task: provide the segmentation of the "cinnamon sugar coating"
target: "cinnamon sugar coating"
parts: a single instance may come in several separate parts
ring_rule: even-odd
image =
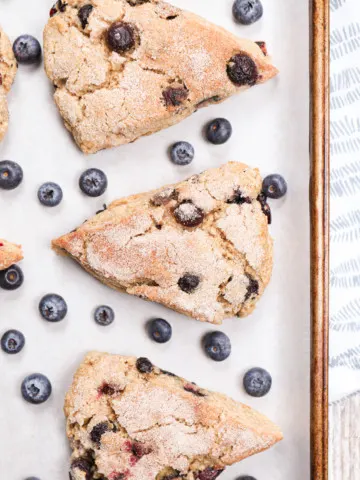
[[[99,150],[125,144],[180,122],[199,108],[208,104],[221,102],[230,96],[257,83],[262,83],[277,75],[277,70],[255,42],[238,38],[225,30],[195,15],[158,0],[144,2],[121,0],[93,0],[85,18],[82,9],[89,3],[85,0],[68,0],[64,8],[60,9],[50,18],[44,32],[44,56],[46,73],[56,88],[54,98],[66,126],[73,135],[76,142],[85,153],[93,153]],[[248,84],[234,82],[227,73],[230,60],[237,54],[248,57],[256,72],[256,79]],[[123,51],[112,51],[107,41],[109,28],[119,22],[133,32],[131,46]],[[124,30],[119,36],[119,44],[129,41]]]
[[[67,420],[67,434],[73,451],[70,470],[71,480],[82,480],[102,478],[128,480],[158,480],[173,479],[196,480],[215,479],[227,466],[270,447],[282,439],[282,434],[278,427],[264,416],[249,407],[220,394],[203,389],[175,375],[170,375],[154,366],[149,374],[138,371],[136,358],[92,352],[87,355],[77,371],[65,401],[65,413]]]
[[[2,140],[7,130],[9,118],[7,100],[7,95],[9,92],[15,77],[17,66],[10,41],[0,26],[0,141]]]
[[[81,264],[84,269],[106,284],[114,288],[164,305],[201,321],[220,323],[227,317],[248,315],[254,308],[270,279],[272,267],[272,242],[268,228],[268,217],[264,214],[258,198],[261,191],[262,180],[258,170],[236,162],[229,162],[221,167],[208,170],[177,184],[166,186],[157,190],[132,196],[115,201],[105,210],[84,223],[76,230],[53,241],[53,246],[58,252],[69,256]],[[185,276],[196,277],[196,287],[188,291],[181,288],[179,280]]]
[[[4,270],[16,263],[20,261],[23,257],[21,247],[20,245],[17,245],[0,238],[0,270]]]

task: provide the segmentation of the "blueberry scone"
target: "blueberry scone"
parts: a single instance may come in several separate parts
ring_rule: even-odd
[[[0,142],[3,138],[8,128],[8,117],[7,94],[9,91],[15,77],[17,66],[10,41],[3,31],[0,26]]]
[[[255,43],[249,40],[241,39],[202,18],[158,0],[68,0],[64,2],[60,0],[51,11],[51,17],[44,31],[44,52],[46,73],[55,86],[54,98],[66,126],[81,149],[86,153],[93,153],[99,150],[132,142],[141,136],[148,135],[179,122],[199,108],[209,104],[221,102],[231,95],[254,85],[265,82],[277,74],[277,70],[272,64],[263,42]]]
[[[208,391],[171,373],[155,367],[148,359],[129,357],[92,352],[88,354],[76,373],[65,401],[65,413],[67,420],[67,433],[73,453],[71,459],[70,480],[102,479],[107,480],[213,480],[219,476],[225,467],[266,449],[282,439],[282,434],[278,427],[264,416],[249,407],[221,394]]]
[[[21,247],[18,245],[14,244],[0,238],[0,270],[4,270],[16,263],[20,261],[23,257]]]
[[[90,273],[106,284],[114,288],[164,305],[199,320],[220,324],[224,318],[234,316],[246,316],[252,311],[270,279],[272,267],[272,241],[268,229],[270,211],[265,198],[261,193],[262,181],[258,170],[237,162],[229,162],[221,167],[208,170],[177,184],[115,201],[106,209],[84,223],[76,230],[53,241],[53,247],[60,253],[66,254],[78,262]]]

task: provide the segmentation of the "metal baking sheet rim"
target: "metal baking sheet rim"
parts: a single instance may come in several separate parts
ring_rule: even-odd
[[[310,140],[311,163],[310,172],[311,249],[311,330],[312,334],[311,373],[311,464],[312,480],[328,480],[328,370],[329,302],[329,150],[329,0],[310,0],[310,28],[311,34],[310,49],[310,77],[311,97]]]

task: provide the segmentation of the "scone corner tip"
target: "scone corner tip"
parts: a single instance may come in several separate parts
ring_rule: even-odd
[[[4,270],[13,265],[21,261],[24,257],[23,253],[22,246],[17,244],[11,243],[3,239],[0,239],[0,270]]]

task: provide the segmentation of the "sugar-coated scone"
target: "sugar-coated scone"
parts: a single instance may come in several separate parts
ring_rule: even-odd
[[[222,101],[233,94],[274,77],[277,72],[266,52],[263,42],[258,44],[249,40],[241,39],[198,16],[158,0],[68,0],[58,2],[44,31],[44,56],[46,73],[56,88],[54,98],[66,126],[83,152],[89,153],[131,142],[144,135],[148,135],[177,123],[201,107]]]
[[[7,100],[6,96],[10,89],[15,77],[17,66],[10,41],[0,26],[0,141],[2,140],[7,130],[9,117],[8,112]]]
[[[221,394],[208,391],[171,373],[156,367],[147,359],[90,352],[77,371],[65,401],[65,413],[67,420],[67,433],[73,453],[71,458],[70,475],[71,480],[105,479],[114,480],[213,480],[219,476],[225,467],[266,449],[282,439],[282,434],[279,428],[267,418],[249,407]]]
[[[4,270],[14,264],[18,262],[23,258],[21,246],[14,244],[0,238],[0,270]]]
[[[272,267],[272,240],[269,233],[270,210],[261,192],[262,180],[258,170],[237,162],[229,162],[221,167],[207,170],[180,183],[115,201],[105,210],[84,223],[76,230],[53,241],[53,247],[60,253],[67,254],[78,262],[90,273],[106,284],[114,288],[161,304],[202,321],[221,323],[223,319],[234,315],[245,316],[251,312],[270,279]]]

